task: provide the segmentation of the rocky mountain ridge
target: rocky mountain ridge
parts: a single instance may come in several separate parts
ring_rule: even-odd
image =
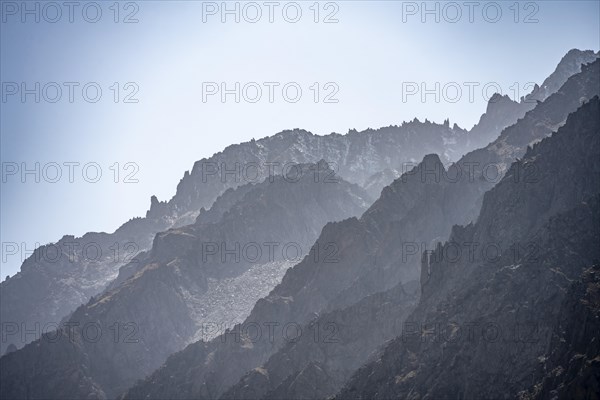
[[[52,332],[20,350],[0,358],[2,373],[2,397],[23,397],[27,392],[32,396],[60,397],[65,393],[77,393],[79,397],[85,397],[90,387],[80,387],[80,379],[90,382],[97,398],[113,397],[162,364],[168,355],[182,348],[196,337],[214,333],[206,330],[222,330],[242,321],[249,313],[253,304],[279,283],[286,268],[306,255],[325,223],[360,214],[370,204],[370,197],[358,186],[336,178],[325,161],[316,164],[303,164],[286,176],[275,176],[260,183],[234,189],[223,195],[224,201],[233,205],[225,212],[218,208],[202,212],[193,224],[163,232],[156,236],[151,249],[122,269],[121,282],[77,309],[61,327],[58,342],[47,339],[58,333]],[[39,373],[26,374],[22,368],[34,368],[32,364],[44,363],[45,369]],[[63,375],[63,364],[69,364],[80,378],[74,380],[72,374]],[[52,358],[54,348],[69,348],[62,357]],[[90,328],[104,333],[99,338],[90,338]],[[321,257],[336,257],[324,246]],[[70,325],[74,332],[67,332]]]
[[[388,345],[378,359],[361,368],[347,383],[337,398],[375,399],[432,397],[437,398],[484,398],[515,397],[529,392],[539,396],[552,383],[541,372],[551,349],[556,349],[555,362],[564,354],[584,346],[581,340],[590,340],[594,352],[597,333],[585,333],[569,345],[549,347],[562,330],[556,331],[557,322],[567,318],[579,320],[583,315],[572,309],[565,315],[559,311],[575,300],[567,295],[588,280],[586,269],[597,262],[600,256],[597,244],[600,239],[600,192],[597,184],[600,180],[600,100],[595,97],[570,116],[565,125],[553,135],[530,148],[522,159],[514,163],[502,181],[486,194],[481,213],[475,224],[454,227],[450,240],[423,258],[422,293],[419,305],[407,320],[413,329],[406,330]],[[588,361],[570,366],[569,376],[557,380],[577,379],[578,374],[584,374],[589,385],[580,385],[582,399],[591,396],[597,384],[593,377],[594,359],[594,355]],[[496,250],[493,255],[480,251],[452,251],[474,243],[483,248],[492,243]],[[534,180],[515,179],[525,165],[531,165],[537,172]],[[567,395],[569,387],[552,386]],[[468,360],[469,368],[461,360]]]
[[[460,179],[447,179],[450,173],[436,155],[429,155],[416,167],[382,191],[381,197],[359,218],[326,225],[316,244],[334,241],[339,245],[340,263],[326,265],[313,262],[309,257],[287,271],[281,283],[264,299],[259,300],[246,322],[277,321],[281,327],[291,322],[303,324],[311,320],[314,313],[326,312],[348,306],[373,293],[388,290],[399,282],[419,278],[421,245],[432,246],[435,242],[448,235],[453,225],[473,221],[478,213],[477,201],[497,182],[482,175],[486,165],[494,164],[503,175],[512,161],[525,154],[527,147],[550,135],[553,129],[563,124],[569,113],[581,106],[581,99],[598,95],[599,88],[598,81],[600,63],[596,61],[568,80],[559,91],[541,103],[513,126],[505,129],[498,139],[485,148],[466,155],[461,161],[463,166],[475,168],[474,174],[464,176]],[[219,398],[247,372],[262,365],[283,345],[283,341],[231,342],[224,335],[207,343],[199,342],[172,356],[163,367],[128,392],[125,398]],[[280,337],[280,327],[275,327],[275,338]]]

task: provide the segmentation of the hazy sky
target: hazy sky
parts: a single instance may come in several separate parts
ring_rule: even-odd
[[[23,252],[71,233],[78,236],[88,231],[112,231],[131,217],[145,215],[152,194],[165,201],[174,195],[177,182],[196,160],[209,156],[230,144],[268,136],[285,129],[303,128],[320,135],[397,124],[415,117],[441,122],[446,118],[466,129],[475,124],[487,105],[481,89],[486,85],[490,96],[496,87],[512,97],[529,92],[528,82],[542,82],[570,48],[599,50],[599,1],[500,2],[446,3],[427,2],[425,14],[422,2],[305,2],[246,3],[227,2],[226,8],[240,13],[222,14],[223,2],[167,1],[123,2],[77,2],[72,10],[58,2],[3,2],[0,30],[2,96],[0,121],[3,176],[1,187],[1,242],[24,243]],[[437,81],[447,94],[436,102],[435,94],[406,96],[406,87],[412,83],[434,89]],[[13,275],[21,265],[20,255],[6,256],[4,245],[0,276]],[[240,103],[235,103],[235,94],[209,95],[208,89],[233,89],[239,81]],[[20,177],[23,167],[34,171],[39,162],[39,184],[34,173]],[[465,82],[477,83],[472,100]],[[459,98],[454,90],[458,84],[463,93]],[[7,175],[15,166],[20,170],[14,175]],[[303,92],[294,103],[298,86]],[[74,174],[70,183],[69,164]],[[257,100],[257,86],[263,96]],[[62,174],[56,178],[57,164]]]

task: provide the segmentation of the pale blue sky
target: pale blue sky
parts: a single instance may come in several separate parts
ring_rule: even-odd
[[[44,21],[54,17],[54,11],[48,8],[36,24],[30,14],[24,24],[4,3],[0,31],[1,81],[22,83],[81,82],[73,103],[68,102],[66,88],[58,103],[34,102],[31,94],[23,104],[16,95],[1,103],[1,162],[25,163],[33,169],[33,163],[96,162],[104,174],[98,183],[87,183],[76,168],[75,183],[69,183],[65,174],[58,183],[34,182],[31,175],[24,184],[13,176],[1,185],[1,242],[24,242],[30,250],[35,244],[56,241],[65,234],[81,235],[87,231],[112,231],[131,217],[145,215],[152,194],[165,201],[174,194],[177,182],[196,160],[209,156],[230,144],[271,135],[283,130],[298,127],[320,134],[391,125],[416,117],[440,122],[447,119],[469,129],[487,107],[480,91],[471,103],[465,94],[457,103],[422,101],[416,96],[402,102],[402,82],[425,82],[433,88],[434,82],[496,82],[506,94],[513,95],[515,81],[522,95],[528,82],[541,83],[570,48],[599,50],[600,12],[598,1],[519,2],[518,24],[514,22],[514,1],[498,2],[503,14],[495,24],[485,20],[495,16],[492,8],[485,17],[482,10],[489,2],[482,2],[473,14],[474,22],[468,20],[468,9],[461,5],[462,17],[455,23],[444,21],[456,14],[447,8],[437,24],[431,14],[423,24],[420,13],[403,16],[413,6],[407,2],[335,2],[335,6],[320,2],[319,21],[334,10],[339,23],[314,23],[313,2],[301,2],[302,16],[297,24],[284,21],[280,7],[274,11],[275,23],[269,23],[266,6],[258,23],[221,21],[219,14],[209,16],[203,23],[203,9],[208,3],[185,1],[136,2],[138,23],[114,23],[113,2],[101,2],[102,16],[97,24],[84,21],[80,8],[75,10],[73,24],[64,13],[55,24]],[[220,102],[217,95],[202,103],[202,82],[298,82],[304,94],[298,103],[287,103],[276,89],[274,103],[267,102],[265,94],[259,103]],[[338,103],[314,103],[310,86],[314,83],[334,82],[339,88]],[[138,164],[137,183],[114,183],[110,166],[119,161],[123,181],[126,161]],[[110,86],[119,81],[121,97],[133,90],[122,86],[131,81],[139,88],[138,103],[113,103]],[[87,103],[81,96],[81,85],[96,81],[104,93],[98,103]],[[14,274],[20,266],[19,256],[11,256],[0,265],[0,275]],[[136,8],[120,2],[119,22]],[[538,23],[523,23],[526,16],[534,11]]]

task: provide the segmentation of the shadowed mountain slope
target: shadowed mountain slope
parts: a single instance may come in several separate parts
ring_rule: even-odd
[[[477,217],[484,193],[497,183],[514,160],[524,155],[528,147],[546,137],[564,123],[569,113],[577,110],[585,99],[599,95],[600,62],[596,61],[568,80],[559,91],[538,105],[514,125],[504,130],[498,139],[484,148],[468,154],[447,170],[437,155],[429,155],[419,164],[383,190],[379,199],[358,219],[354,218],[326,225],[315,245],[335,242],[339,250],[337,263],[314,262],[314,257],[308,257],[287,271],[281,283],[265,298],[258,301],[245,323],[276,322],[273,341],[265,339],[253,341],[243,335],[244,324],[238,326],[239,341],[223,335],[209,342],[197,342],[170,357],[164,366],[128,392],[125,398],[219,398],[247,372],[262,365],[285,344],[280,330],[288,323],[308,324],[314,317],[314,313],[323,313],[350,306],[366,296],[390,289],[400,282],[407,282],[420,276],[421,250],[432,249],[435,242],[447,238],[453,225],[469,223]],[[489,164],[499,172],[494,177],[487,176]],[[457,174],[458,167],[469,173]]]
[[[339,399],[440,398],[499,398],[530,394],[534,397],[560,393],[562,397],[594,398],[598,383],[597,343],[599,334],[593,328],[597,321],[584,322],[578,333],[567,334],[575,327],[567,324],[595,315],[596,304],[580,304],[574,297],[587,287],[595,291],[594,279],[586,270],[600,259],[600,160],[600,101],[597,96],[570,116],[566,124],[553,135],[529,149],[523,159],[514,163],[500,183],[486,194],[480,216],[475,224],[454,227],[450,240],[423,259],[422,293],[419,305],[407,321],[406,330],[386,347],[379,358],[359,370],[338,395]],[[520,171],[527,166],[536,172],[527,179],[521,179]],[[578,380],[578,390],[564,385]],[[577,356],[586,346],[591,346],[588,353]],[[595,294],[591,293],[586,297],[595,302]],[[556,345],[562,335],[566,340],[560,345]]]

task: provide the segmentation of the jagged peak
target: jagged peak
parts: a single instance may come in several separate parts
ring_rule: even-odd
[[[527,99],[532,99],[542,101],[544,101],[549,95],[548,91],[552,92],[560,87],[566,81],[567,77],[579,71],[584,71],[585,65],[595,62],[600,55],[600,54],[596,54],[591,50],[587,50],[571,49],[563,56],[553,72],[547,77],[541,85],[535,85],[531,93],[524,97]]]
[[[306,130],[301,128],[294,128],[292,129],[287,129],[280,132],[273,136],[276,136],[274,137],[294,136],[298,136],[302,135],[302,136],[306,135],[310,136],[314,136],[314,134],[309,131]]]
[[[501,101],[514,102],[507,94],[503,95],[499,93],[494,93],[490,99],[489,98],[488,104],[493,103],[495,103]]]
[[[514,105],[518,104],[517,102],[512,100],[508,95],[503,95],[498,93],[494,93],[487,103],[486,113],[488,114],[493,112],[499,109],[499,105],[505,106],[506,105]]]
[[[393,183],[383,189],[382,196],[392,192],[398,189],[398,186],[408,182],[418,182],[425,183],[440,182],[443,175],[446,171],[445,167],[438,155],[433,153],[424,156],[422,161],[409,170],[405,170],[400,177],[396,179]]]
[[[575,48],[569,50],[561,60],[558,65],[557,69],[563,65],[564,65],[564,62],[567,62],[581,56],[586,55],[600,55],[600,50],[598,53],[594,53],[593,50],[582,50]]]
[[[420,165],[435,165],[440,164],[443,168],[443,164],[441,161],[439,157],[436,153],[432,153],[425,155]]]
[[[577,64],[587,64],[586,60],[590,60],[596,58],[600,55],[595,53],[591,50],[580,50],[575,48],[568,51],[561,59],[554,71],[544,82],[543,86],[555,76],[560,73],[570,69],[574,66],[580,66]]]

